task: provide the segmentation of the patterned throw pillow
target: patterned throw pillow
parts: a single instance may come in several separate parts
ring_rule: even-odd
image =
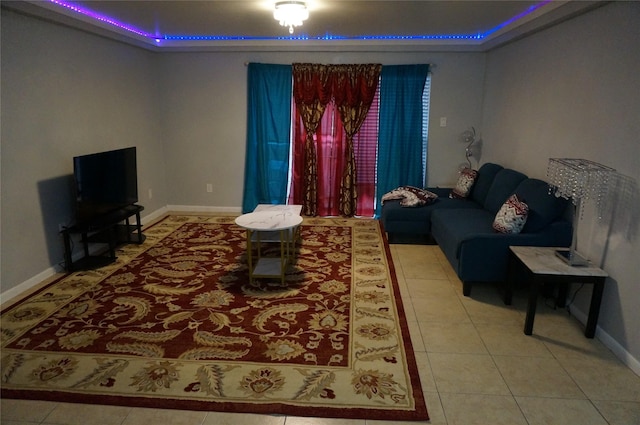
[[[425,205],[438,198],[437,194],[429,191],[411,186],[401,186],[383,195],[381,201],[383,205],[386,200],[400,199],[400,205],[404,207],[413,207]]]
[[[493,223],[493,229],[501,233],[510,234],[515,234],[520,233],[526,222],[528,216],[529,208],[525,202],[520,200],[516,194],[512,194],[505,202],[497,213]]]
[[[464,168],[461,172],[455,188],[451,192],[449,197],[452,198],[464,199],[468,197],[474,184],[476,180],[478,175],[478,171],[468,168]]]

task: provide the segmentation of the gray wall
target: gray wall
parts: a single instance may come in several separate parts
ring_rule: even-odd
[[[637,371],[640,357],[640,317],[637,306],[640,299],[640,242],[637,237],[639,203],[636,185],[640,182],[640,50],[640,2],[616,2],[555,27],[489,53],[487,63],[483,128],[485,143],[484,155],[492,161],[519,169],[531,176],[544,179],[549,157],[585,158],[614,168],[631,182],[622,205],[617,210],[611,226],[605,218],[600,222],[589,209],[579,224],[579,247],[595,259],[604,259],[604,268],[612,277],[607,280],[599,325],[606,334],[599,333],[602,338],[611,338],[633,356]],[[579,292],[576,307],[583,314],[587,312],[590,287]],[[599,243],[601,231],[612,232],[608,245]]]
[[[152,200],[141,199],[149,211],[167,204],[162,133],[159,128],[158,109],[160,94],[154,74],[158,58],[146,51],[7,11],[2,9],[1,88],[2,99],[1,158],[1,293],[63,261],[62,241],[58,234],[58,224],[67,224],[73,219],[71,189],[74,156],[130,146],[138,146],[139,193],[146,195],[150,187],[154,189]]]
[[[235,53],[163,53],[159,67],[162,97],[163,124],[167,162],[169,203],[175,205],[186,205],[208,207],[240,207],[242,202],[246,132],[246,108],[247,62],[290,64],[294,62],[337,63],[364,63],[371,62],[387,64],[420,63],[435,63],[432,80],[430,144],[429,149],[429,185],[449,185],[457,179],[457,165],[464,160],[464,144],[459,141],[459,134],[470,126],[479,126],[481,119],[482,88],[486,55],[477,53],[328,53],[239,52]],[[439,117],[448,117],[447,127],[439,127]],[[214,193],[206,193],[206,183],[214,183]]]

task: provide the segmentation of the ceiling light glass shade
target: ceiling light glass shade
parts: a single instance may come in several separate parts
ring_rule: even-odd
[[[304,20],[308,19],[309,15],[308,9],[305,1],[277,1],[275,4],[274,17],[281,25],[289,28],[289,33],[293,34],[295,26],[301,26]]]

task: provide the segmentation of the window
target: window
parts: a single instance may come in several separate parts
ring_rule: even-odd
[[[354,215],[368,217],[378,216],[380,212],[379,201],[384,194],[402,185],[426,186],[428,129],[431,81],[428,64],[383,66],[375,96],[363,124],[353,138],[356,173],[357,202]],[[304,150],[300,145],[306,136],[294,133],[304,131],[294,120],[300,119],[291,91],[287,91],[288,114],[281,106],[275,114],[275,104],[284,104],[270,87],[277,76],[261,76],[262,85],[256,88],[256,96],[250,84],[249,128],[245,174],[245,191],[243,199],[243,211],[249,212],[264,198],[276,203],[301,203],[305,173],[312,174],[299,165],[304,159]],[[318,180],[318,191],[311,196],[316,196],[318,206],[317,214],[323,216],[338,215],[339,192],[347,139],[337,108],[333,102],[328,103],[313,138],[315,149]],[[264,154],[254,154],[265,149],[260,147],[270,138],[260,133],[270,135],[281,132],[284,127],[289,129],[289,151],[266,149],[269,153],[267,162]],[[270,193],[276,193],[279,187],[286,188],[285,195],[275,197],[263,194],[267,187]],[[285,174],[277,173],[269,166],[277,163],[280,167],[289,166]],[[255,111],[271,111],[264,119]],[[286,116],[290,119],[283,125],[277,122]],[[252,69],[260,71],[259,67],[250,67],[250,78]],[[264,66],[266,71],[277,71]],[[289,83],[292,88],[294,83],[289,78]],[[290,75],[293,67],[288,67]]]

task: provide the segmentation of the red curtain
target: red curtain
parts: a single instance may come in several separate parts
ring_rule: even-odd
[[[357,169],[353,141],[353,136],[357,134],[366,118],[377,89],[382,65],[343,65],[335,67],[334,72],[333,94],[347,137],[342,178],[340,190],[340,200],[339,209],[342,216],[352,216],[356,214],[358,193],[357,188]]]
[[[357,208],[358,188],[358,173],[353,139],[366,120],[371,103],[376,95],[381,65],[337,65],[293,64],[294,94],[294,136],[291,202],[303,205],[303,213],[307,215],[373,215],[373,197],[365,187],[366,198],[371,198],[371,208]],[[372,214],[361,214],[370,209]]]
[[[295,138],[294,143],[304,152],[301,173],[303,198],[294,201],[303,205],[303,214],[317,216],[317,183],[318,179],[316,147],[314,141],[314,135],[317,131],[326,106],[331,99],[332,92],[331,88],[332,80],[330,70],[328,66],[316,64],[293,64],[293,90],[296,109],[296,117],[300,117],[305,130],[304,140]],[[295,135],[302,135],[302,133],[294,130]],[[299,145],[305,145],[302,149]]]

